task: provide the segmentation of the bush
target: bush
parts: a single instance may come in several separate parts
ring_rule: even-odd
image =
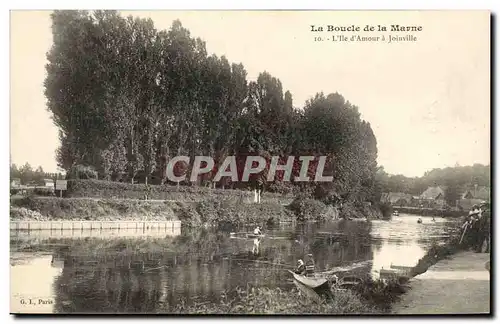
[[[103,199],[99,200],[95,199],[78,199],[40,198],[28,196],[24,198],[15,200],[11,203],[12,207],[23,208],[37,212],[45,217],[49,220],[91,220],[104,221],[127,220],[172,220],[177,218],[170,205],[160,202],[128,201],[120,201]]]
[[[287,207],[295,214],[297,221],[311,221],[309,220],[321,221],[334,219],[336,215],[334,215],[333,211],[320,201],[313,199],[301,198],[297,198]]]
[[[206,187],[190,186],[151,185],[116,182],[97,180],[68,180],[67,197],[88,197],[111,198],[144,199],[146,192],[149,199],[160,200],[166,200],[192,202],[210,199],[225,200],[229,200],[235,203],[248,203],[253,202],[254,196],[252,191],[236,190],[211,189]]]
[[[201,215],[197,211],[195,207],[191,204],[181,202],[177,202],[173,208],[174,213],[176,214],[181,223],[183,227],[195,227],[200,226],[203,222]]]
[[[291,215],[283,205],[272,203],[250,204],[237,204],[226,201],[211,199],[198,202],[196,210],[201,217],[202,221],[210,225],[217,226],[236,226],[246,224],[262,224],[278,223],[281,221],[287,221],[291,219]]]
[[[374,280],[370,278],[366,278],[363,283],[354,287],[354,291],[360,296],[362,300],[378,308],[388,311],[393,303],[397,301],[403,293],[404,294],[407,290],[403,283],[398,279],[384,281],[386,280]]]
[[[87,199],[83,198],[73,199],[61,199],[57,198],[47,199],[42,199],[34,197],[27,197],[21,199],[13,200],[12,206],[36,211],[51,220],[122,220],[126,219],[137,220],[166,220],[177,219],[181,220],[183,226],[196,227],[205,224],[215,226],[233,226],[270,223],[291,220],[292,216],[285,207],[279,204],[268,203],[258,204],[241,204],[225,201],[211,200],[199,202],[174,202],[101,199]]]
[[[44,196],[54,196],[55,194],[54,190],[51,188],[36,188],[34,189],[34,193],[35,195]]]
[[[236,288],[235,291],[231,291],[222,295],[219,303],[200,303],[188,304],[186,300],[182,300],[172,309],[160,309],[158,313],[197,314],[283,314],[289,315],[294,314],[370,314],[377,313],[376,309],[362,302],[358,295],[349,291],[340,291],[336,294],[334,299],[321,304],[316,303],[301,294],[298,290],[294,288],[290,291],[285,291],[278,288],[261,288],[247,287],[246,289]]]
[[[75,165],[70,168],[70,169],[67,174],[66,180],[74,179],[98,179],[98,174],[96,170],[92,167],[90,166],[79,165]]]
[[[382,214],[382,217],[385,219],[390,219],[392,215],[392,206],[388,203],[380,203],[379,206],[379,208]]]

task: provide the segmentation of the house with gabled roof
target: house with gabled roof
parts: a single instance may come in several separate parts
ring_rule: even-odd
[[[399,192],[388,192],[390,193],[386,193],[382,194],[381,201],[382,202],[391,204],[393,206],[408,206],[410,203],[412,199],[411,195]]]
[[[470,210],[473,206],[481,203],[484,201],[490,201],[491,197],[490,188],[483,186],[476,187],[468,188],[462,193],[461,198],[458,202],[458,208],[465,210]]]
[[[420,203],[425,206],[423,207],[439,208],[444,207],[445,203],[445,192],[446,188],[441,186],[433,186],[435,187],[430,187],[425,190],[420,196]]]

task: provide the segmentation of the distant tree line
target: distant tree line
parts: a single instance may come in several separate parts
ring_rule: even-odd
[[[238,188],[262,186],[267,190],[282,192],[298,189],[324,199],[374,200],[377,150],[376,141],[370,124],[361,119],[358,108],[337,93],[317,93],[301,108],[294,107],[292,94],[284,89],[280,80],[267,72],[262,72],[255,81],[249,81],[243,64],[230,63],[224,56],[208,55],[203,40],[194,37],[176,20],[169,30],[156,30],[151,19],[123,17],[114,11],[55,11],[51,17],[54,44],[47,56],[49,62],[46,67],[45,93],[53,120],[59,129],[60,145],[57,154],[58,165],[68,171],[77,164],[94,168],[100,179],[167,184],[166,166],[171,157],[203,155],[213,157],[218,167],[228,154],[242,158],[252,155],[289,157],[303,155],[328,156],[325,175],[333,175],[335,181],[324,184],[283,182],[278,179],[270,183],[262,180],[267,170],[254,177],[250,183],[232,183],[227,177],[214,184],[206,177],[200,177],[198,185]],[[300,170],[299,164],[293,170]]]
[[[64,179],[64,175],[61,173],[53,173],[45,172],[41,166],[35,169],[33,169],[29,163],[25,163],[25,164],[19,167],[15,164],[11,164],[10,169],[10,180],[19,179],[23,185],[34,184],[38,185],[42,185],[44,179],[51,179],[53,180]]]
[[[427,172],[421,177],[408,177],[401,175],[391,175],[385,172],[384,167],[380,167],[376,175],[376,188],[377,195],[383,192],[399,192],[408,193],[414,195],[421,195],[428,187],[435,186],[441,186],[445,188],[445,199],[449,204],[454,205],[456,201],[464,190],[473,188],[475,185],[480,186],[491,187],[491,170],[490,165],[475,164],[471,166],[459,166],[443,168],[437,168]]]

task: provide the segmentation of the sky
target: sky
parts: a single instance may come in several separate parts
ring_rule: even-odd
[[[486,11],[251,11],[127,11],[122,14],[152,18],[157,29],[169,29],[174,19],[179,19],[192,35],[204,39],[209,54],[225,55],[230,62],[242,63],[247,71],[249,81],[254,80],[265,70],[281,80],[284,90],[291,90],[295,107],[302,107],[307,99],[322,91],[326,94],[337,92],[358,107],[363,119],[369,122],[377,139],[378,163],[389,173],[410,176],[421,176],[428,170],[459,165],[490,164],[490,16]],[[46,54],[52,45],[50,11],[11,11],[10,74],[11,78],[10,105],[11,162],[20,165],[28,162],[35,167],[41,165],[45,171],[56,172],[55,151],[59,145],[58,132],[46,107],[43,84],[45,77]],[[348,38],[354,35],[366,36],[413,35],[417,40],[410,42],[333,42],[330,37],[342,34]],[[363,32],[365,25],[388,26],[397,25],[422,26],[422,31],[410,32]],[[361,32],[311,32],[311,26],[360,26]],[[324,41],[315,41],[315,37],[321,37]]]

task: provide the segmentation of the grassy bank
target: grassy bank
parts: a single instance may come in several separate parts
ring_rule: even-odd
[[[224,295],[219,303],[200,303],[187,305],[185,301],[181,301],[174,309],[166,309],[157,311],[161,313],[188,314],[260,314],[264,315],[321,314],[372,314],[380,311],[362,301],[360,297],[355,293],[348,291],[343,291],[336,294],[334,300],[330,300],[322,304],[315,303],[305,297],[300,295],[296,289],[289,291],[285,291],[278,288],[273,289],[265,288],[249,288],[245,289],[238,289],[234,292]]]
[[[383,217],[379,207],[362,204],[346,203],[340,209],[317,200],[308,198],[300,198],[292,200],[292,196],[273,193],[263,193],[260,205],[253,203],[254,195],[253,191],[211,189],[206,187],[168,186],[134,184],[95,180],[68,180],[68,190],[64,192],[65,198],[31,196],[19,199],[11,199],[11,219],[36,220],[181,220],[184,226],[194,227],[204,225],[214,226],[225,225],[258,224],[262,225],[290,221],[326,221],[342,218],[357,218],[378,219]]]
[[[198,202],[148,201],[140,200],[127,200],[84,198],[27,197],[26,198],[11,200],[10,220],[97,220],[101,221],[124,220],[181,220],[183,226],[194,227],[204,225],[227,225],[278,223],[282,221],[292,221],[294,217],[292,212],[282,205],[270,203],[254,204],[237,204],[222,200],[209,200]]]
[[[93,199],[87,198],[72,199],[48,197],[27,197],[20,199],[12,200],[11,205],[10,216],[11,220],[94,220],[102,221],[125,220],[177,220],[178,218],[172,208],[172,204],[161,202],[152,202],[136,200]]]

